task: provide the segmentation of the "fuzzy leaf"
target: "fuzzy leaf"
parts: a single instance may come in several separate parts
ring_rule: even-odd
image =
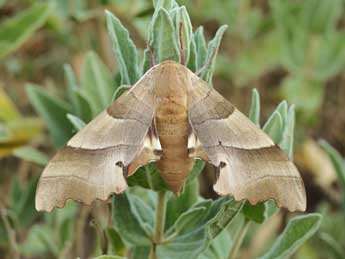
[[[204,34],[204,30],[202,26],[200,26],[195,32],[193,37],[195,42],[196,48],[196,53],[197,59],[196,63],[197,65],[197,69],[201,68],[206,62],[207,52],[206,42],[205,39]]]
[[[106,11],[107,26],[110,37],[112,41],[114,50],[116,55],[119,66],[121,77],[121,84],[132,85],[140,78],[140,75],[138,65],[138,56],[136,47],[134,43],[130,37],[128,31],[122,24],[118,18],[108,11]]]
[[[81,81],[82,89],[82,93],[84,94],[91,106],[94,116],[103,110],[111,104],[113,94],[116,88],[114,81],[109,70],[95,53],[89,52],[86,57],[82,67]]]
[[[127,182],[129,186],[140,186],[147,189],[151,189],[157,191],[169,190],[168,189],[168,188],[164,181],[161,177],[157,169],[154,164],[151,163],[147,165],[139,168],[134,174],[127,178]]]
[[[273,245],[267,253],[258,259],[273,259],[288,258],[293,255],[298,248],[318,230],[321,222],[322,215],[315,213],[299,216],[298,216],[290,220],[288,224],[281,235],[277,238]]]
[[[190,181],[186,183],[183,189],[183,193],[178,196],[172,195],[169,199],[167,203],[167,213],[166,217],[165,228],[167,229],[172,226],[179,216],[186,211],[193,205],[197,202],[198,198],[198,192],[199,186],[198,181],[199,180],[195,179],[192,181]]]
[[[131,250],[131,259],[148,259],[150,254],[151,247],[150,246],[144,247],[140,247],[136,246],[138,247],[133,247]]]
[[[24,160],[36,163],[36,164],[41,165],[43,166],[47,164],[49,160],[47,156],[43,153],[32,147],[28,146],[23,146],[25,147],[22,147],[15,149],[13,153],[14,155],[15,156]]]
[[[35,109],[45,121],[50,132],[52,136],[56,147],[62,147],[71,136],[73,131],[73,127],[69,121],[66,116],[70,111],[68,106],[63,102],[51,96],[39,87],[32,84],[28,84],[26,88],[27,94],[29,98],[31,103]]]
[[[187,64],[189,63],[190,55],[191,50],[190,49],[191,42],[193,35],[192,26],[190,18],[185,6],[183,6],[178,8],[173,9],[170,13],[170,16],[174,18],[173,19],[175,23],[176,39],[179,39],[178,44],[179,44],[179,48],[181,48],[180,43],[180,23],[182,27],[182,29],[181,34],[183,47],[185,55],[185,63]]]
[[[290,106],[286,120],[284,129],[282,134],[282,138],[279,144],[279,145],[285,152],[292,161],[293,157],[293,147],[294,137],[295,117],[295,111],[294,106]]]
[[[163,8],[167,10],[169,10],[173,8],[178,7],[178,5],[176,1],[174,0],[153,0],[154,8],[157,9]]]
[[[206,81],[210,83],[212,80],[213,72],[215,68],[216,61],[216,57],[223,35],[225,32],[228,26],[226,25],[222,25],[217,31],[215,36],[214,37],[208,44],[207,54],[205,62],[207,63],[212,58],[210,63],[204,71],[202,72],[201,77]],[[212,57],[214,55],[213,59]]]
[[[255,89],[253,89],[252,94],[251,108],[249,113],[249,117],[253,123],[260,127],[260,96],[257,90]]]
[[[118,195],[114,195],[113,198],[112,215],[115,229],[119,233],[121,233],[121,238],[126,242],[132,245],[137,246],[148,246],[152,243],[150,237],[147,232],[147,226],[143,220],[141,216],[145,215],[139,215],[138,211],[144,210],[148,212],[148,207],[140,207],[144,203],[139,203],[137,198],[134,202],[133,197],[128,193]]]
[[[125,251],[125,246],[120,236],[116,231],[115,229],[111,227],[107,227],[105,231],[106,236],[109,242],[108,254],[110,252],[113,254],[123,254]]]
[[[88,122],[92,119],[92,113],[90,105],[87,100],[85,96],[81,93],[80,88],[77,83],[77,81],[74,74],[71,66],[69,65],[64,65],[65,79],[66,77],[67,85],[67,91],[68,97],[72,105],[73,111],[76,115],[85,121]]]
[[[189,60],[187,66],[192,72],[196,72],[198,67],[197,58],[198,57],[197,52],[196,45],[194,37],[192,37],[190,44],[190,55]]]
[[[188,211],[181,215],[172,228],[167,231],[174,237],[167,242],[157,247],[157,252],[158,258],[196,258],[201,252],[205,250],[208,245],[214,238],[220,234],[222,230],[226,227],[239,212],[242,206],[242,203],[237,203],[234,201],[227,198],[223,198],[212,202],[210,200],[201,202],[195,205]],[[183,228],[179,228],[179,224],[186,226]],[[200,212],[195,218],[196,211]],[[180,229],[180,234],[175,230]]]
[[[267,215],[265,213],[266,209],[265,204],[262,202],[259,203],[255,205],[251,205],[247,201],[243,207],[242,211],[246,218],[260,224],[264,222],[266,218],[265,216]]]
[[[46,4],[39,3],[13,17],[8,19],[4,22],[0,24],[0,59],[6,55],[15,50],[22,44],[39,28],[44,24],[50,12],[50,7]]]
[[[285,125],[287,121],[288,109],[288,104],[286,100],[285,100],[278,104],[278,105],[276,109],[280,114],[282,118],[283,122],[283,126],[285,129]]]
[[[85,122],[78,117],[72,114],[67,114],[67,117],[68,119],[77,131],[81,130],[86,124]]]
[[[154,55],[156,64],[160,63],[166,60],[172,60],[178,62],[180,61],[177,40],[176,35],[175,28],[171,19],[168,13],[165,9],[159,9],[156,14],[153,18],[150,31],[149,38],[149,43],[153,50]]]
[[[279,143],[281,139],[283,128],[283,121],[282,117],[278,111],[277,110],[272,113],[272,114],[266,122],[264,126],[263,127],[264,132],[268,134],[272,139],[274,142],[275,143]]]
[[[174,226],[176,231],[176,233],[180,234],[185,233],[196,227],[195,222],[199,223],[202,218],[204,217],[204,213],[206,209],[206,207],[199,207],[192,209],[191,209],[181,215],[176,222]]]
[[[345,194],[345,162],[342,158],[339,152],[336,150],[329,144],[326,141],[322,140],[320,142],[321,147],[326,151],[330,159],[337,174],[341,188]]]

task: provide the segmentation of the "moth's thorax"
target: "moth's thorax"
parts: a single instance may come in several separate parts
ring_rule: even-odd
[[[155,79],[154,84],[154,93],[156,100],[157,104],[174,103],[179,105],[186,106],[187,104],[187,84],[190,84],[190,80],[189,75],[190,71],[183,66],[175,62],[171,61],[167,61],[160,64],[153,68],[152,74]]]

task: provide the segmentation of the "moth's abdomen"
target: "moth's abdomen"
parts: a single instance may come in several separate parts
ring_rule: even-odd
[[[163,153],[161,159],[156,163],[162,177],[173,192],[178,193],[183,185],[193,165],[194,161],[188,157],[187,143],[188,139],[188,125],[187,112],[184,106],[169,102],[170,103],[161,104],[158,108],[156,114],[156,124],[160,142],[161,144]]]

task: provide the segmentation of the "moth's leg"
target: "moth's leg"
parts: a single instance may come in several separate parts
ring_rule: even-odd
[[[199,76],[202,72],[204,72],[207,67],[209,67],[213,60],[216,54],[216,50],[218,49],[214,48],[213,49],[212,54],[208,61],[200,68],[194,73]]]
[[[224,162],[220,162],[218,166],[215,167],[215,170],[216,180],[218,180],[220,176],[221,169],[225,167],[226,165],[226,163]]]
[[[121,168],[122,170],[122,171],[124,178],[127,178],[128,176],[128,166],[124,166],[123,162],[122,161],[118,161],[117,163],[116,161],[116,166]]]
[[[200,142],[198,138],[191,129],[189,134],[187,147],[188,149],[188,155],[190,158],[201,159],[207,162],[209,161],[208,157],[206,153],[202,147]]]
[[[151,138],[153,143],[154,153],[159,156],[161,157],[162,155],[162,149],[159,138],[157,127],[156,121],[156,117],[154,117],[152,123],[151,128],[150,126],[151,134]]]
[[[185,53],[183,43],[183,36],[182,32],[183,34],[182,28],[183,30],[183,24],[184,23],[180,22],[179,27],[179,40],[180,56],[180,63],[183,65],[185,65],[186,62],[185,57]]]

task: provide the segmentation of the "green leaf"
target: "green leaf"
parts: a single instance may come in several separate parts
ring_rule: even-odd
[[[108,11],[106,11],[107,26],[109,34],[113,44],[113,48],[115,52],[119,66],[121,77],[121,84],[132,85],[137,82],[140,77],[138,66],[138,56],[136,47],[134,43],[130,37],[128,31],[122,24],[118,18]]]
[[[158,258],[196,258],[200,253],[206,249],[208,245],[214,238],[220,234],[239,212],[241,209],[243,204],[234,201],[227,198],[222,198],[213,202],[209,201],[203,201],[194,205],[190,210],[181,215],[172,228],[168,230],[170,237],[167,242],[157,247],[157,252]],[[181,226],[185,226],[187,228],[182,228]],[[196,210],[200,213],[197,215]],[[180,233],[176,230],[180,229]]]
[[[197,69],[201,68],[207,61],[206,62],[207,54],[207,50],[206,43],[204,35],[204,30],[202,26],[200,26],[195,32],[193,38],[194,36],[194,39],[196,47],[196,53],[197,59],[196,63],[197,65]]]
[[[271,199],[271,200],[266,201],[265,204],[265,217],[266,219],[269,218],[277,212],[279,211],[279,209],[276,205],[275,201]]]
[[[174,226],[177,234],[182,234],[188,232],[197,226],[197,225],[204,216],[204,212],[206,211],[206,207],[199,207],[192,209],[191,209],[181,215],[177,220]]]
[[[239,213],[242,210],[244,202],[237,202],[231,199],[227,198],[225,198],[223,202],[220,198],[217,202],[221,203],[219,204],[220,207],[213,212],[217,214],[208,222],[208,238],[213,239],[225,229]],[[218,206],[214,206],[215,209]]]
[[[126,242],[132,245],[137,246],[151,246],[151,237],[147,233],[147,223],[146,226],[142,216],[138,212],[142,210],[148,211],[148,207],[134,207],[143,205],[143,203],[139,203],[137,199],[135,200],[136,204],[134,204],[133,198],[134,197],[127,193],[122,194],[113,196],[112,213],[114,227],[118,233],[121,233],[121,238]]]
[[[283,121],[282,117],[278,111],[277,110],[272,113],[272,114],[266,122],[264,126],[263,127],[264,132],[265,132],[271,137],[275,144],[280,142],[283,130]]]
[[[284,129],[282,135],[281,141],[280,141],[279,145],[285,152],[292,161],[293,157],[293,149],[294,137],[295,117],[295,110],[294,105],[290,106],[286,120]]]
[[[197,60],[197,56],[198,58],[197,52],[196,45],[194,37],[192,37],[190,44],[190,55],[189,60],[187,66],[191,71],[196,72],[198,67]]]
[[[140,186],[144,188],[153,190],[158,191],[169,190],[166,184],[162,178],[161,177],[158,170],[154,164],[152,163],[151,163],[143,167],[140,167],[134,174],[127,178],[127,182],[129,186]]]
[[[327,246],[327,250],[328,250],[334,255],[334,259],[343,259],[345,255],[345,253],[340,243],[331,235],[327,233],[324,232],[319,234],[319,239],[323,241]]]
[[[212,80],[213,72],[215,68],[216,61],[216,57],[223,35],[225,32],[228,26],[227,25],[223,25],[217,30],[216,34],[212,40],[208,43],[208,47],[206,59],[206,64],[210,59],[211,61],[207,68],[202,72],[201,76],[204,80],[210,83]]]
[[[194,204],[198,201],[199,193],[199,185],[197,177],[202,171],[204,167],[205,163],[200,160],[196,160],[192,170],[190,172],[182,192],[179,196],[171,195],[167,203],[167,209],[165,227],[167,229],[171,227],[180,215],[189,209]]]
[[[86,124],[85,122],[78,117],[74,115],[70,114],[67,114],[67,117],[68,119],[77,131],[81,130]]]
[[[197,179],[196,179],[184,185],[183,192],[179,196],[173,195],[172,194],[167,203],[167,211],[166,215],[165,228],[167,229],[172,226],[179,216],[186,211],[194,204],[197,202],[198,196],[198,191],[199,187]]]
[[[266,210],[265,203],[263,202],[261,202],[255,205],[251,205],[247,201],[243,207],[242,211],[246,218],[260,224],[264,222],[266,218]]]
[[[252,94],[251,108],[249,113],[249,117],[251,121],[255,124],[260,127],[260,96],[257,90],[258,89],[253,89]]]
[[[339,183],[344,194],[345,194],[345,163],[340,154],[337,150],[336,150],[328,143],[324,140],[322,140],[319,142],[321,146],[327,153],[330,159],[337,174],[339,181]]]
[[[281,235],[277,238],[273,245],[267,253],[258,259],[274,259],[287,258],[293,255],[298,248],[317,231],[320,225],[322,217],[321,214],[314,213],[305,215],[298,216],[290,220],[288,224]]]
[[[93,112],[93,116],[94,116],[102,111],[111,104],[113,94],[116,88],[115,83],[113,79],[109,70],[96,54],[94,52],[89,52],[86,56],[84,64],[83,62],[81,77],[82,92],[85,96],[90,104]]]
[[[189,62],[191,49],[190,48],[191,43],[193,35],[192,26],[190,18],[185,6],[181,6],[183,7],[175,8],[170,12],[170,16],[174,18],[173,19],[175,23],[176,39],[178,39],[179,41],[178,42],[180,46],[180,23],[182,25],[182,29],[181,34],[182,42],[185,55],[185,63],[188,64]]]
[[[109,245],[108,249],[108,253],[117,254],[123,254],[125,251],[125,246],[120,236],[116,230],[111,227],[107,227],[105,231],[106,236],[108,240]]]
[[[48,163],[49,159],[45,154],[32,147],[28,146],[23,146],[25,147],[22,147],[15,149],[13,153],[14,155],[15,156],[24,160],[36,163],[36,164],[44,166],[45,165]]]
[[[280,102],[276,109],[280,114],[283,120],[283,126],[285,129],[285,125],[287,121],[288,109],[288,104],[286,100],[285,100],[281,102]]]
[[[66,116],[70,112],[68,105],[54,97],[51,96],[39,87],[29,83],[26,87],[26,91],[31,103],[35,109],[41,116],[45,121],[50,132],[53,138],[54,143],[56,147],[62,147],[71,136],[72,134],[73,128],[71,124],[68,120]]]
[[[168,13],[165,9],[159,9],[156,14],[153,18],[150,31],[149,38],[149,44],[153,51],[155,59],[156,64],[160,63],[166,60],[172,60],[178,62],[180,61],[179,53],[176,35],[175,28],[171,19]]]
[[[36,212],[34,204],[36,188],[38,180],[38,177],[34,177],[23,187],[15,177],[13,181],[11,188],[11,200],[12,208],[11,208],[14,212],[17,218],[18,228],[22,229],[26,229],[35,219],[38,215],[37,210]]]
[[[133,247],[131,250],[131,259],[148,259],[150,254],[151,247],[149,246],[147,247]]]
[[[44,24],[50,12],[50,8],[49,5],[40,3],[34,5],[30,8],[13,17],[8,19],[4,22],[0,24],[0,59],[6,55],[15,50],[22,44],[39,28]]]
[[[173,8],[178,7],[178,5],[176,1],[174,0],[153,0],[154,8],[157,9],[163,8],[167,10],[169,10]]]
[[[76,115],[85,121],[88,122],[92,119],[92,113],[90,105],[87,100],[86,97],[79,91],[81,90],[77,83],[77,81],[74,74],[71,66],[69,65],[64,65],[65,76],[67,83],[67,91],[69,99],[72,104],[73,110]]]
[[[235,237],[237,237],[240,230],[243,228],[245,219],[243,215],[240,212],[221,233],[211,241],[206,250],[199,255],[197,259],[222,259],[227,258],[233,246]]]
[[[168,201],[167,206],[167,210],[165,222],[165,228],[167,229],[171,227],[180,215],[189,209],[198,201],[199,195],[199,183],[197,177],[202,171],[206,163],[198,159],[196,159],[193,167],[189,175],[180,195],[179,196],[171,195]]]

